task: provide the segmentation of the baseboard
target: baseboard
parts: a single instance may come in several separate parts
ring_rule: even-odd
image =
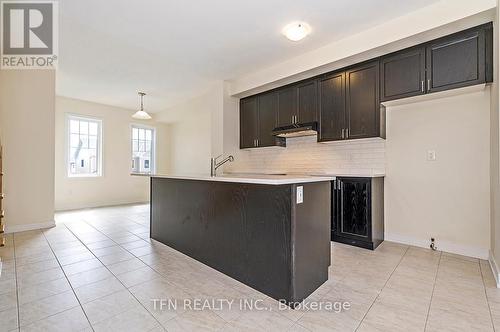
[[[496,282],[497,288],[500,288],[500,271],[499,267],[496,262],[495,258],[492,252],[490,251],[488,260],[493,274]]]
[[[48,222],[17,225],[10,225],[6,224],[5,229],[5,233],[13,233],[27,231],[39,229],[49,228],[55,226],[55,222],[56,221],[52,220]]]
[[[451,253],[488,260],[490,256],[489,252],[489,248],[485,248],[472,246],[463,245],[447,241],[444,241],[437,239],[436,244],[438,250]],[[426,239],[414,238],[409,236],[391,233],[385,233],[384,237],[385,240],[424,248],[429,248],[430,239]]]
[[[136,201],[137,200],[130,201],[126,200],[128,201],[122,201],[102,203],[96,203],[80,204],[68,205],[58,206],[56,205],[55,211],[58,212],[64,212],[78,210],[98,208],[101,208],[117,206],[135,205],[142,204],[149,204],[149,201],[140,200]]]

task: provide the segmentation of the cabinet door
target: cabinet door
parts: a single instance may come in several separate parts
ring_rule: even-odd
[[[258,147],[272,146],[276,145],[276,138],[272,134],[272,130],[276,127],[277,121],[278,97],[277,92],[271,92],[259,96],[258,99]]]
[[[297,99],[298,109],[297,113],[299,123],[305,123],[317,121],[317,102],[318,104],[317,95],[317,84],[315,80],[309,82],[303,83],[297,86]]]
[[[413,48],[415,49],[406,50],[382,58],[380,62],[381,92],[381,101],[385,101],[413,96],[420,95],[425,93],[425,47]]]
[[[296,86],[290,86],[292,87],[287,87],[283,89],[278,90],[278,126],[284,126],[288,125],[293,124],[292,117],[297,115],[297,91]]]
[[[371,241],[371,213],[370,209],[371,201],[371,190],[369,178],[343,178],[339,180],[340,190],[339,189],[340,200],[340,214],[336,231],[340,235],[349,238],[367,241]]]
[[[485,76],[485,38],[484,29],[476,29],[463,32],[442,38],[429,44],[427,48],[427,88],[428,92],[433,92],[451,89],[465,86],[483,83],[486,81]]]
[[[345,72],[340,72],[318,80],[319,92],[319,141],[330,141],[343,139],[342,135],[342,131],[345,127]]]
[[[249,97],[251,98],[242,99],[240,102],[240,148],[250,148],[256,146],[256,141],[258,134],[258,110],[257,97]]]
[[[347,123],[347,129],[346,138],[350,139],[361,138],[375,137],[379,136],[380,126],[379,80],[379,62],[376,61],[367,63],[351,69],[346,72],[346,101]]]

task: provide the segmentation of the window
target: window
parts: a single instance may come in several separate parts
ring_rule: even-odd
[[[154,173],[155,167],[155,132],[154,128],[136,125],[132,125],[132,173],[143,173],[145,174]]]
[[[101,176],[101,120],[97,119],[68,115],[67,120],[68,136],[67,134],[68,145],[67,171],[69,177]]]

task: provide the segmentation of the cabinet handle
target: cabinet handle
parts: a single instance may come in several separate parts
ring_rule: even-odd
[[[345,129],[342,129],[341,132],[341,138],[344,139],[345,137]]]
[[[346,138],[349,138],[349,130],[347,127],[346,132]]]
[[[421,92],[425,92],[424,83],[423,79],[421,82]]]
[[[259,139],[256,139],[256,147],[260,146],[259,145]]]
[[[430,91],[431,87],[431,81],[429,78],[427,81],[427,91]]]

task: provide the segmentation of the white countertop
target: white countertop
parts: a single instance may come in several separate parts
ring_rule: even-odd
[[[184,175],[176,174],[172,175],[168,174],[164,175],[158,174],[156,175],[151,175],[152,177],[177,179],[196,180],[211,181],[258,184],[279,185],[302,183],[320,182],[327,181],[331,181],[336,178],[332,176],[294,175],[276,175],[254,174],[224,174],[213,177],[209,175],[198,175],[194,174],[188,175]]]

